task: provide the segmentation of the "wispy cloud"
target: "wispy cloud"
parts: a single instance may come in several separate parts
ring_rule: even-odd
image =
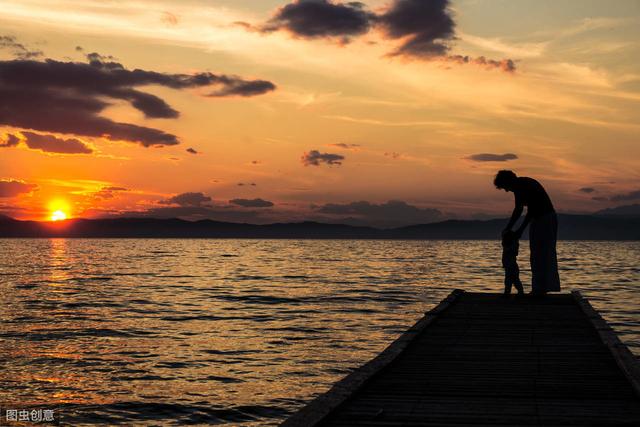
[[[382,126],[401,127],[430,126],[451,126],[455,123],[444,121],[416,121],[398,122],[374,119],[370,118],[361,118],[342,115],[325,115],[324,118],[349,122]]]
[[[502,162],[519,159],[517,155],[512,153],[499,154],[487,153],[480,153],[478,154],[474,154],[467,157],[466,159],[478,162]]]
[[[508,42],[501,38],[496,37],[492,38],[482,37],[469,34],[462,32],[458,32],[458,35],[462,41],[466,42],[474,46],[487,50],[519,58],[532,58],[539,57],[546,51],[549,41],[537,42]]]

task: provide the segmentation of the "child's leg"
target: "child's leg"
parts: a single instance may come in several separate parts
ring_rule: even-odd
[[[524,292],[522,283],[519,277],[519,267],[516,263],[514,275],[514,284],[519,294],[523,294]]]
[[[504,281],[504,293],[505,295],[509,295],[511,292],[512,286],[512,282],[511,278],[507,275],[506,274]]]

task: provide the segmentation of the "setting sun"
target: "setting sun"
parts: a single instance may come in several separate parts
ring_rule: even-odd
[[[67,201],[62,199],[57,199],[51,201],[48,205],[48,211],[50,212],[49,219],[52,221],[64,221],[70,217],[70,207]]]
[[[57,210],[52,213],[51,218],[52,221],[61,221],[67,219],[67,214],[64,212],[60,210]]]

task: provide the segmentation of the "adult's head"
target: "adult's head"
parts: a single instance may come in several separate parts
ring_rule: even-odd
[[[500,170],[496,175],[494,179],[494,184],[497,189],[502,189],[508,192],[513,190],[516,183],[517,177],[513,171],[509,170]]]

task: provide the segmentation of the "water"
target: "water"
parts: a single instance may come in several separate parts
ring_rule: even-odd
[[[2,309],[0,316],[0,408],[4,409],[54,409],[55,419],[63,424],[121,423],[141,425],[203,424],[220,423],[252,426],[275,425],[320,392],[376,354],[454,288],[481,291],[501,291],[500,245],[493,241],[322,241],[274,240],[45,240],[0,240],[0,290]],[[581,289],[636,354],[640,354],[640,265],[640,242],[560,242],[559,252],[563,290]],[[521,267],[526,268],[528,254],[526,244],[521,246]],[[523,282],[531,281],[524,270]]]

